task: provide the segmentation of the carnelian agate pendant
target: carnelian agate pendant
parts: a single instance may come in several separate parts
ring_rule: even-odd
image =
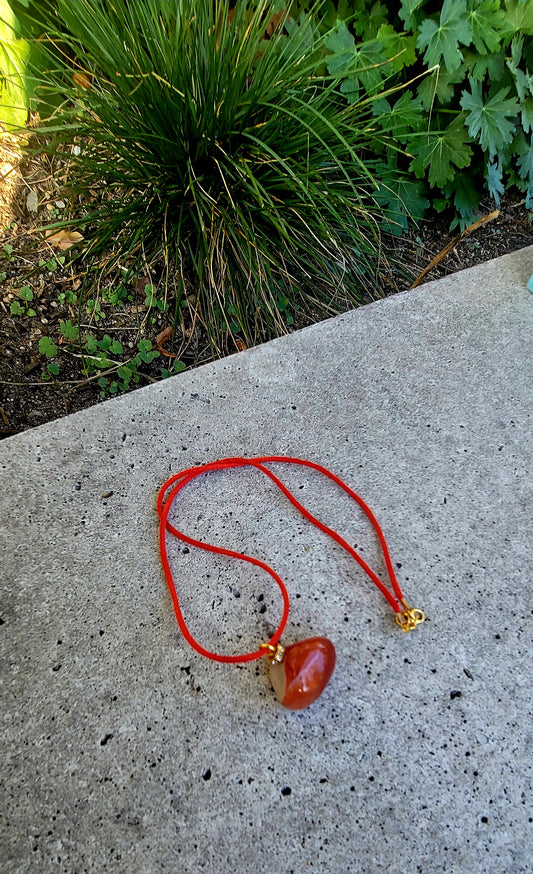
[[[292,710],[304,709],[314,702],[324,690],[333,672],[336,661],[335,647],[329,639],[322,637],[314,637],[290,645],[285,648],[279,646],[271,656],[269,676],[275,693],[282,705]]]

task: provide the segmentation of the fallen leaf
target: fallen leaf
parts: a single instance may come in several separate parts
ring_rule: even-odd
[[[282,21],[288,18],[288,11],[285,9],[280,12],[273,15],[268,24],[266,28],[266,33],[268,37],[272,37],[276,29]]]
[[[144,277],[139,277],[134,279],[132,283],[135,289],[141,296],[145,294],[145,290],[146,286],[150,284],[150,278],[142,276]]]
[[[171,336],[173,332],[173,326],[168,326],[159,333],[155,339],[156,345],[161,345]]]
[[[73,74],[73,82],[79,89],[86,90],[90,90],[92,86],[91,83],[91,73],[86,73],[80,70],[76,70]]]
[[[163,355],[170,358],[175,358],[178,356],[174,353],[168,352],[162,345],[173,333],[173,327],[170,326],[162,330],[158,336],[155,339],[156,346],[159,352]]]
[[[26,201],[26,209],[30,212],[36,213],[38,209],[38,195],[36,190],[31,190],[27,196]]]
[[[244,341],[238,338],[235,339],[235,344],[237,348],[238,351],[241,352],[247,350],[248,347]]]
[[[63,229],[54,234],[46,237],[47,242],[63,251],[70,248],[83,240],[83,236],[79,232]]]

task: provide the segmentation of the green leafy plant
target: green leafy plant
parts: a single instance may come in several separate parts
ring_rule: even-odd
[[[50,272],[54,273],[58,270],[60,266],[64,266],[66,260],[65,256],[59,256],[56,258],[51,258],[47,260],[40,259],[39,263],[39,267],[45,269]]]
[[[146,285],[145,290],[145,306],[150,308],[154,307],[161,312],[166,312],[169,307],[168,303],[157,295],[157,289],[152,285]]]
[[[36,312],[30,305],[34,298],[33,290],[29,286],[25,285],[18,292],[18,299],[12,301],[10,305],[10,311],[12,315],[21,315],[31,317],[35,316]]]
[[[65,340],[70,341],[78,341],[80,336],[80,328],[78,325],[74,325],[70,319],[66,320],[61,320],[59,324],[59,328],[62,335]]]
[[[69,289],[61,292],[57,295],[57,299],[59,303],[63,305],[66,304],[74,305],[78,303],[78,299],[77,294],[73,291]]]
[[[102,308],[100,301],[97,299],[91,299],[86,300],[86,310],[88,314],[95,323],[105,318],[105,314]]]
[[[56,357],[60,348],[51,340],[49,336],[43,336],[39,341],[38,347],[41,354],[47,359],[46,370],[43,374],[43,379],[49,379],[58,375],[60,371],[59,366],[56,361],[49,360]]]
[[[512,185],[524,193],[526,206],[533,206],[533,5],[530,0],[445,0],[441,5],[424,0],[404,0],[388,5],[372,0],[342,0],[326,3],[329,25],[335,27],[326,44],[329,51],[328,68],[343,77],[341,90],[350,102],[389,86],[391,93],[374,102],[375,150],[384,157],[378,198],[388,212],[392,230],[399,230],[407,228],[407,214],[421,215],[430,197],[438,211],[453,205],[458,215],[452,223],[464,227],[473,220],[484,189],[499,203],[502,193]],[[408,183],[398,178],[397,170],[407,168],[417,178]],[[371,54],[360,44],[373,39]],[[393,92],[397,84],[404,84],[405,91]]]
[[[51,340],[48,336],[43,336],[39,341],[38,348],[39,346],[39,352],[43,355],[48,359],[52,358],[56,356],[58,352],[58,346],[54,343]]]
[[[50,120],[42,125],[51,153],[63,144],[77,143],[71,154],[71,180],[80,199],[89,188],[97,198],[73,219],[87,240],[86,255],[98,258],[112,250],[106,264],[111,268],[118,258],[139,270],[144,262],[158,261],[165,275],[174,277],[178,314],[182,295],[194,293],[194,317],[205,325],[214,348],[224,348],[228,334],[241,334],[249,344],[287,330],[296,300],[302,313],[327,315],[380,293],[376,276],[388,266],[381,256],[378,228],[383,210],[375,195],[382,183],[377,181],[371,99],[347,102],[339,91],[340,74],[325,68],[326,45],[333,35],[319,32],[318,3],[310,14],[295,18],[281,12],[279,2],[239,0],[231,10],[227,2],[147,0],[76,0],[58,0],[56,12],[33,12],[34,28],[45,34],[38,43],[48,59],[46,76],[40,75],[41,117],[51,94]],[[374,81],[368,63],[373,57],[371,45],[360,59],[359,76],[364,87]],[[58,110],[54,102],[58,94],[63,100]]]
[[[101,339],[97,339],[94,335],[88,334],[85,338],[85,359],[84,363],[86,372],[88,373],[95,369],[104,369],[118,367],[120,363],[115,361],[108,356],[112,355],[121,355],[123,352],[122,344],[114,340],[106,333]]]
[[[137,354],[128,359],[125,363],[118,365],[115,369],[117,380],[110,377],[102,377],[97,381],[102,390],[102,395],[113,394],[130,390],[134,385],[138,384],[142,376],[142,367],[151,363],[160,356],[159,351],[153,348],[152,342],[147,339],[141,339],[137,346]],[[168,369],[162,368],[160,377],[165,378],[180,372],[186,368],[182,362],[177,361]],[[120,345],[115,340],[115,347]],[[110,345],[109,352],[114,347]]]
[[[61,321],[59,327],[63,342],[62,348],[67,354],[81,356],[83,362],[82,369],[87,378],[92,379],[96,377],[103,397],[130,390],[146,376],[144,369],[160,357],[160,351],[154,348],[152,341],[146,338],[139,339],[133,354],[123,344],[106,333],[99,337],[92,333],[82,334],[81,327],[69,319]],[[176,359],[168,368],[161,367],[161,378],[167,378],[184,370],[187,365]],[[48,344],[43,350],[39,349],[46,355],[46,349],[53,351]],[[53,344],[56,354],[58,346]]]
[[[171,364],[169,368],[162,368],[161,373],[162,379],[166,379],[183,371],[186,369],[186,365],[181,361],[177,360]]]

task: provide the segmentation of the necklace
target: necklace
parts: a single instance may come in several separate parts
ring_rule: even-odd
[[[294,710],[304,709],[317,699],[327,685],[335,667],[336,656],[334,644],[326,637],[313,637],[284,647],[280,642],[289,617],[290,603],[287,588],[276,571],[260,559],[197,540],[177,529],[168,519],[170,511],[181,490],[200,475],[217,471],[249,466],[261,471],[277,486],[295,508],[310,522],[340,545],[360,566],[386,599],[394,611],[397,624],[404,633],[408,633],[424,620],[423,611],[409,607],[400,588],[390,556],[388,546],[380,526],[372,511],[359,495],[328,469],[316,463],[303,459],[281,456],[267,456],[254,458],[227,458],[183,470],[167,479],[159,491],[157,509],[160,521],[159,536],[161,560],[179,628],[187,641],[199,654],[214,661],[226,663],[243,663],[266,657],[270,663],[269,675],[276,696],[284,706]],[[269,641],[260,643],[255,651],[237,655],[222,655],[204,648],[192,635],[184,619],[168,558],[167,541],[168,534],[191,546],[247,562],[260,568],[270,575],[278,585],[283,599],[282,619]],[[390,589],[346,540],[310,513],[266,465],[272,463],[293,464],[311,468],[327,477],[351,497],[366,515],[376,532],[384,558]]]

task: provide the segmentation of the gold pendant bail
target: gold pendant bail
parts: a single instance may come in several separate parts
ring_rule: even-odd
[[[422,610],[415,608],[410,608],[405,599],[401,599],[401,603],[404,608],[402,612],[396,614],[396,622],[404,633],[408,633],[425,620],[425,616]]]
[[[268,650],[269,654],[268,658],[272,665],[273,664],[284,662],[283,661],[285,653],[285,647],[279,642],[275,645],[268,643],[264,643],[260,644],[260,649],[264,649]]]

